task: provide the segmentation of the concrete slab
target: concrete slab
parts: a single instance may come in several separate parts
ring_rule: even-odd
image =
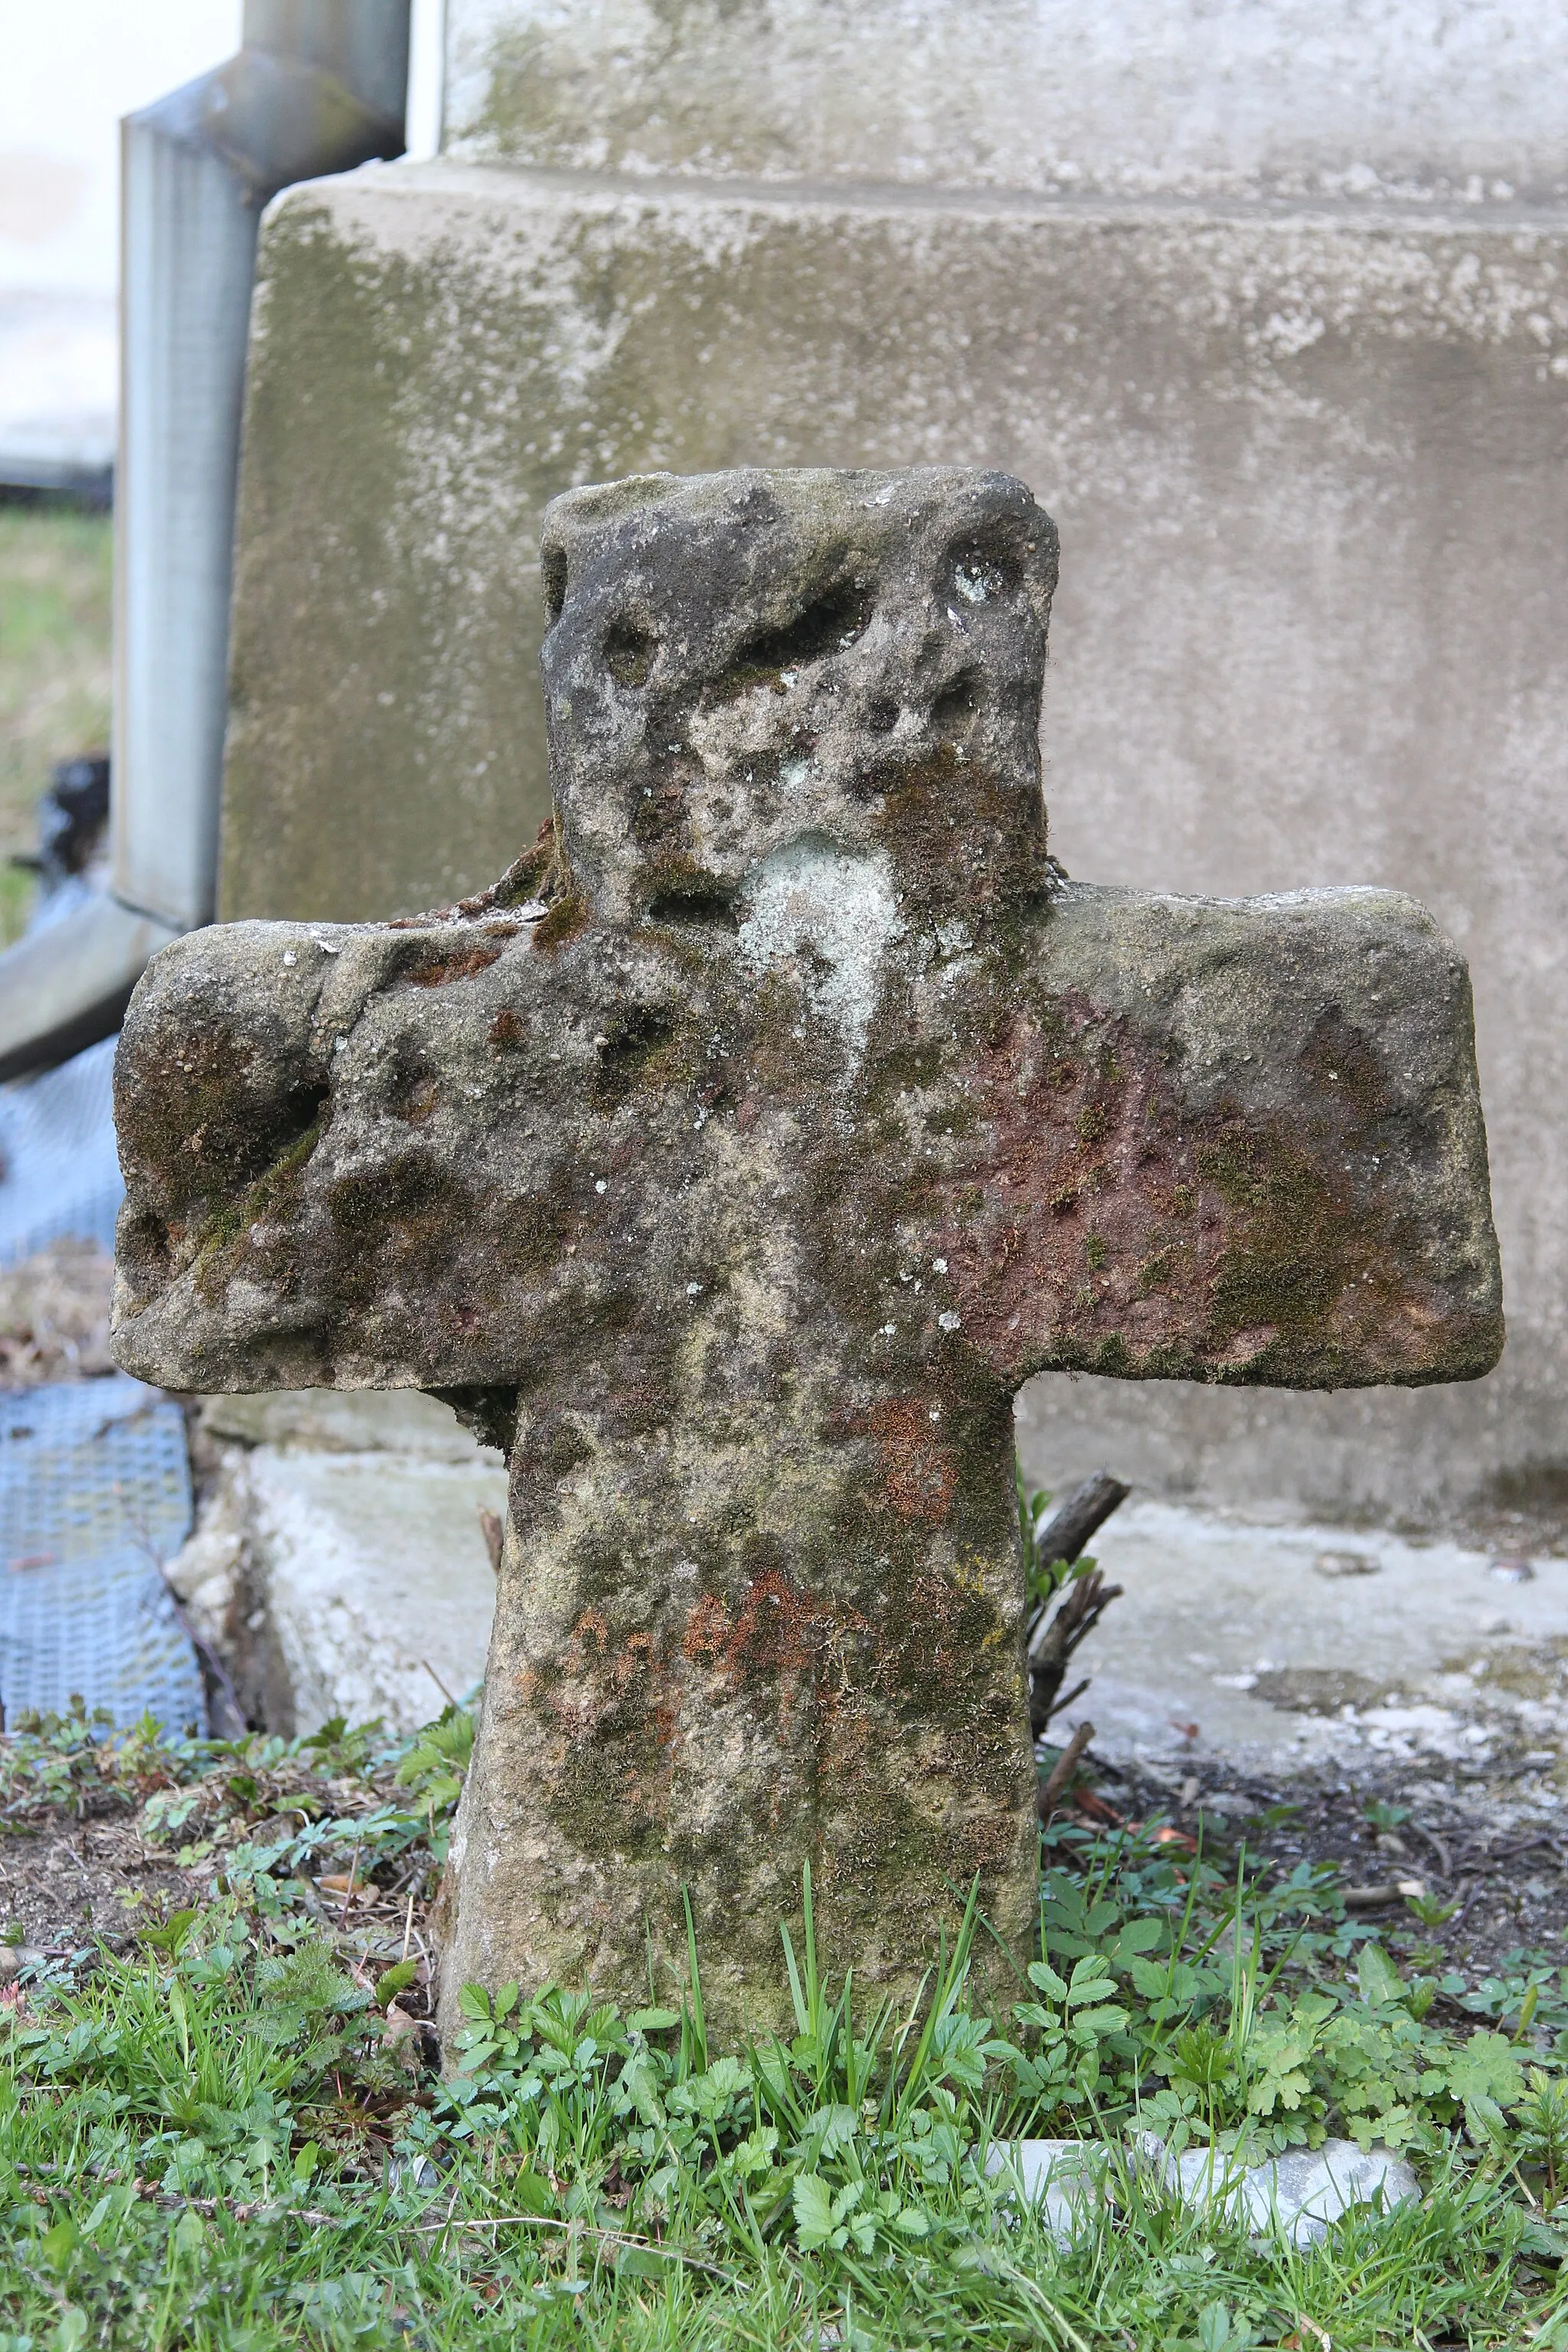
[[[1551,1558],[1503,1561],[1448,1540],[1417,1544],[1385,1532],[1350,1532],[1326,1525],[1257,1525],[1152,1501],[1126,1506],[1094,1541],[1093,1553],[1109,1578],[1126,1588],[1074,1661],[1094,1678],[1083,1699],[1055,1720],[1053,1740],[1090,1718],[1099,1755],[1212,1781],[1222,1767],[1274,1779],[1334,1764],[1353,1774],[1355,1761],[1424,1759],[1441,1781],[1532,1774],[1551,1782],[1568,1769],[1568,1562]]]
[[[226,1660],[244,1711],[279,1731],[306,1733],[339,1715],[357,1723],[377,1716],[401,1736],[437,1716],[447,1695],[465,1699],[482,1680],[496,1587],[480,1512],[505,1513],[507,1479],[500,1454],[479,1445],[443,1403],[420,1392],[301,1391],[207,1399],[201,1430],[219,1452],[209,1459],[198,1526],[167,1572],[195,1629]]]
[[[471,1464],[478,1459],[497,1469],[503,1459],[498,1451],[479,1446],[447,1406],[421,1391],[333,1391],[318,1389],[211,1397],[203,1404],[202,1425],[216,1437],[248,1444],[335,1453],[391,1453],[413,1459]]]
[[[482,1508],[505,1511],[506,1474],[479,1460],[466,1465],[376,1454],[314,1454],[262,1447],[250,1455],[243,1473],[249,1503],[250,1568],[290,1699],[291,1730],[307,1733],[338,1715],[358,1723],[380,1716],[395,1733],[410,1732],[439,1713],[447,1697],[465,1698],[482,1680],[496,1587],[479,1515]]]
[[[1470,200],[1563,190],[1568,167],[1560,89],[1568,62],[1568,22],[1530,0],[1248,0],[1244,7],[1191,0],[685,0],[676,11],[647,0],[596,0],[593,7],[563,7],[558,0],[447,0],[447,147],[484,159],[636,173],[673,169],[786,178],[1040,189],[1419,195],[1463,191]]]

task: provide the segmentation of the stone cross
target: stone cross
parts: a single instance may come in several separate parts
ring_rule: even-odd
[[[809,1859],[825,1961],[905,2001],[977,1878],[1000,1990],[1037,1903],[1036,1787],[1020,1644],[1025,1588],[1012,1477],[1014,1393],[1042,1369],[1307,1388],[1472,1379],[1496,1362],[1503,1330],[1465,967],[1418,905],[1372,888],[1220,903],[1072,885],[1047,856],[1037,735],[1057,534],[1023,485],[994,472],[645,476],[564,495],[546,515],[544,668],[556,815],[533,850],[481,898],[388,924],[242,923],[182,938],[150,967],[127,1015],[115,1082],[124,1176],[114,1345],[127,1370],[180,1390],[415,1385],[438,1392],[509,1450],[510,1497],[481,1718],[446,1893],[445,2019],[463,1980],[571,1979],[634,2006],[683,1976],[689,1895],[710,2018],[760,2029],[783,2013],[778,1921],[796,1916]]]

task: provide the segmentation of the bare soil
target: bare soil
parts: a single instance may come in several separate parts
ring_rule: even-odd
[[[0,1929],[16,1941],[61,1956],[101,1942],[116,1949],[141,1927],[159,1924],[170,1912],[205,1898],[205,1874],[180,1870],[167,1851],[145,1846],[128,1815],[115,1817],[76,1820],[50,1815],[33,1822],[6,1822],[0,1829]]]
[[[92,1241],[65,1236],[31,1257],[0,1270],[0,1391],[109,1374],[115,1369],[109,1349],[109,1325],[113,1276],[113,1259]]]
[[[1425,1926],[1403,1898],[1353,1909],[1354,1916],[1376,1923],[1394,1949],[1427,1954],[1422,1966],[1463,1973],[1473,1981],[1500,1969],[1507,1957],[1523,1948],[1568,1960],[1568,1820],[1522,1817],[1513,1789],[1478,1779],[1447,1799],[1396,1770],[1276,1786],[1228,1773],[1221,1785],[1211,1764],[1205,1790],[1186,1801],[1152,1780],[1097,1769],[1091,1756],[1089,1779],[1118,1811],[1135,1819],[1164,1818],[1185,1834],[1202,1839],[1205,1854],[1218,1863],[1242,1847],[1285,1875],[1301,1861],[1336,1864],[1347,1889],[1389,1888],[1416,1881],[1439,1905],[1458,1906],[1447,1921]],[[1392,1829],[1378,1829],[1367,1817],[1368,1806],[1404,1807],[1407,1817]]]

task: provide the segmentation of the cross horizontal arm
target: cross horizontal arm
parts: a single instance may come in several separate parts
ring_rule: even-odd
[[[519,1344],[512,1318],[506,1366],[496,1364],[492,1332],[520,1291],[531,1296],[561,1236],[539,1227],[554,1196],[526,1199],[535,1160],[552,1167],[560,1138],[537,1135],[533,1109],[541,1069],[598,1076],[606,1045],[568,1000],[548,1038],[534,1017],[552,974],[547,910],[531,903],[385,926],[250,922],[205,929],[178,940],[149,968],[128,1013],[116,1065],[116,1119],[128,1196],[117,1239],[116,1346],[122,1364],[163,1385],[212,1391],[301,1386],[468,1386],[505,1376]],[[504,1238],[494,1230],[496,1208],[525,1194]],[[557,1223],[573,1204],[553,1199]]]
[[[1463,961],[1426,912],[1405,896],[1377,889],[1320,890],[1241,901],[1182,898],[1066,884],[1040,931],[1019,1008],[979,1055],[973,1096],[994,1154],[979,1200],[948,1254],[968,1337],[1016,1381],[1044,1368],[1310,1388],[1473,1379],[1497,1362],[1504,1332],[1468,979]]]

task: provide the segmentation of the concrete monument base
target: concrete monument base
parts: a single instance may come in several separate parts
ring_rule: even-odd
[[[610,176],[447,162],[375,168],[281,198],[264,227],[240,526],[225,835],[225,914],[365,918],[455,898],[504,866],[546,811],[536,550],[545,500],[573,481],[731,464],[995,464],[1023,476],[1059,521],[1065,551],[1046,720],[1054,847],[1074,876],[1232,895],[1310,883],[1392,883],[1421,896],[1470,960],[1511,1323],[1504,1366],[1465,1391],[1294,1400],[1046,1381],[1026,1397],[1026,1451],[1042,1461],[1110,1459],[1146,1488],[1426,1518],[1484,1497],[1568,1492],[1558,1403],[1568,1366],[1563,1230],[1538,1207],[1561,1191],[1568,1139],[1568,1041],[1541,1010],[1562,956],[1568,677],[1557,576],[1568,523],[1568,213],[1507,203],[1121,200],[984,188]]]
[[[483,1678],[496,1588],[479,1512],[506,1510],[506,1475],[499,1457],[461,1429],[447,1407],[416,1392],[283,1392],[209,1400],[202,1425],[222,1450],[194,1533],[167,1571],[193,1626],[226,1664],[246,1713],[285,1735],[308,1735],[339,1716],[356,1725],[379,1717],[392,1739],[405,1737],[439,1714],[448,1696],[468,1698]]]

